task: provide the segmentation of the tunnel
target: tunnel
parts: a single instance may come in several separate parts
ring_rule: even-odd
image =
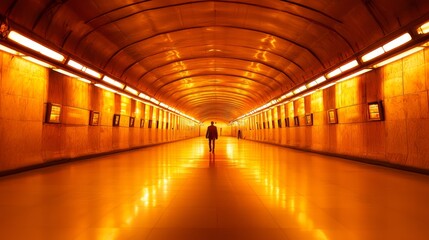
[[[429,2],[425,0],[167,0],[85,0],[1,0],[0,5],[0,199],[0,229],[6,239],[286,239],[426,239],[429,209],[425,204],[429,199]],[[207,141],[212,124],[216,130],[216,137]]]

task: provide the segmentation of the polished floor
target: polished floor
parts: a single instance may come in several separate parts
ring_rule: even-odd
[[[161,240],[288,240],[318,239],[322,240],[429,239],[429,176],[375,166],[253,142],[225,137],[218,140],[214,154],[209,153],[206,139],[199,138],[45,168],[0,178],[0,239],[51,240],[107,240],[122,239]]]

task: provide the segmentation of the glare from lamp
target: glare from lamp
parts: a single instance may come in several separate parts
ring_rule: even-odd
[[[416,47],[407,51],[394,56],[388,59],[374,65],[373,64],[373,68],[377,68],[388,64],[403,58],[419,51],[425,48],[421,47]]]
[[[54,68],[53,66],[45,62],[29,56],[24,56],[23,58],[31,62],[44,67],[49,68]]]
[[[95,86],[111,92],[113,93],[117,93],[117,91],[101,84],[94,84]]]
[[[64,70],[62,69],[57,68],[53,69],[53,70],[67,76],[75,78],[78,78],[78,76],[74,74]]]
[[[0,51],[6,52],[13,55],[19,55],[19,52],[13,49],[12,49],[0,44]]]
[[[363,69],[359,71],[344,77],[337,81],[335,82],[337,83],[342,82],[344,81],[352,78],[363,74],[372,70],[373,69]]]

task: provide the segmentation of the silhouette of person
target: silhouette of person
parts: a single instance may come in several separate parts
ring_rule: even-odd
[[[218,127],[214,126],[214,122],[212,121],[210,126],[208,126],[206,134],[206,137],[209,141],[209,152],[213,151],[214,153],[215,145],[215,140],[218,139],[218,135],[217,128]]]

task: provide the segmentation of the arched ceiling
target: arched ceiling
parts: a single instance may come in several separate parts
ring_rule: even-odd
[[[0,5],[0,14],[8,19],[12,24],[46,43],[91,66],[201,121],[213,119],[228,122],[266,103],[376,43],[387,36],[428,15],[429,1],[425,0],[235,0],[228,1],[168,0],[137,1],[124,0],[1,0]]]

